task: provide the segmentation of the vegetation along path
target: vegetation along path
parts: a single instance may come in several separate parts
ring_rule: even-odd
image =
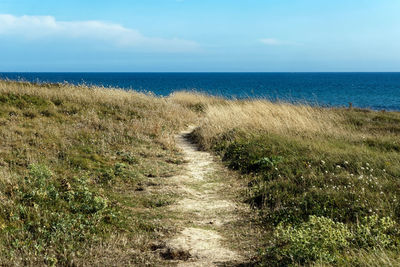
[[[221,194],[221,190],[224,185],[222,181],[218,181],[217,169],[222,167],[217,164],[209,153],[198,150],[196,145],[191,142],[189,135],[193,127],[186,131],[176,137],[177,146],[183,151],[186,162],[185,172],[172,178],[173,182],[177,184],[177,189],[183,196],[181,200],[170,207],[175,211],[182,212],[184,220],[183,227],[179,234],[167,241],[167,245],[171,258],[178,260],[178,266],[229,266],[238,264],[243,262],[244,257],[232,249],[232,244],[222,235],[224,225],[228,224],[237,219],[238,210],[245,208],[225,195]]]

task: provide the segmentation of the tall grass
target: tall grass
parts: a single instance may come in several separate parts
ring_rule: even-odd
[[[168,133],[171,128],[174,131],[181,128],[190,121],[195,120],[195,114],[190,112],[185,108],[178,104],[173,103],[164,98],[160,98],[147,94],[131,91],[126,91],[121,89],[97,87],[82,86],[76,86],[68,84],[34,84],[26,82],[24,83],[9,81],[0,81],[0,93],[3,97],[8,96],[12,98],[25,97],[32,96],[52,102],[45,106],[48,107],[41,112],[47,113],[51,115],[55,107],[62,107],[65,114],[77,115],[82,124],[89,127],[99,127],[103,126],[111,131],[115,132],[117,136],[128,130],[128,133],[142,137],[147,136],[154,136],[159,141],[168,146],[173,145],[174,139]],[[115,115],[117,120],[103,120],[102,116]],[[22,100],[15,99],[15,103],[21,106],[25,105]],[[29,107],[25,115],[29,116]],[[77,112],[82,108],[86,112]],[[97,125],[101,122],[102,125]]]
[[[257,100],[253,101],[236,101],[223,105],[212,105],[208,107],[204,120],[200,126],[199,133],[204,139],[204,145],[208,147],[211,139],[214,137],[230,131],[239,130],[245,133],[250,134],[265,132],[280,134],[304,135],[317,134],[334,134],[342,130],[340,125],[341,117],[328,110],[315,108],[304,105],[295,105],[284,103],[273,103],[266,101]]]
[[[171,99],[175,102],[188,107],[201,107],[204,113],[198,129],[198,134],[201,138],[202,145],[206,148],[210,148],[213,138],[232,131],[239,130],[243,133],[250,134],[265,132],[280,134],[304,135],[319,134],[343,134],[343,126],[341,123],[344,119],[342,115],[325,108],[312,107],[304,104],[293,104],[282,102],[275,103],[267,100],[256,99],[250,100],[227,100],[222,98],[201,94],[186,92],[179,92],[172,95]]]
[[[312,107],[304,104],[274,103],[264,100],[225,100],[211,97],[186,94],[178,99],[181,104],[188,106],[201,106],[202,120],[192,136],[205,148],[219,154],[229,167],[241,172],[248,181],[248,202],[260,212],[261,223],[270,231],[265,237],[265,246],[261,249],[261,263],[267,266],[279,266],[315,263],[341,265],[370,265],[373,260],[393,264],[399,256],[400,233],[397,229],[400,221],[399,205],[400,189],[400,112],[379,112],[368,110]],[[388,259],[381,258],[388,254]],[[364,260],[359,255],[365,255]]]

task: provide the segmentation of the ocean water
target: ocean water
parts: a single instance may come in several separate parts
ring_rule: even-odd
[[[36,82],[64,82],[122,88],[127,90],[150,91],[157,95],[166,96],[175,91],[184,90],[195,90],[215,95],[233,98],[245,98],[252,97],[265,98],[275,101],[306,102],[314,105],[327,106],[348,106],[350,102],[356,107],[380,110],[395,110],[400,111],[400,73],[0,73],[0,78],[18,80],[24,80]]]

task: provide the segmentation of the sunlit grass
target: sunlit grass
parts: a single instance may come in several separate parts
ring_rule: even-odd
[[[400,219],[399,210],[400,184],[400,112],[380,112],[368,110],[314,107],[302,104],[276,103],[265,100],[225,100],[204,95],[186,93],[172,97],[187,107],[201,107],[202,120],[192,136],[204,147],[219,154],[229,167],[239,171],[249,180],[247,198],[249,203],[258,210],[263,223],[270,232],[264,237],[265,245],[261,250],[261,262],[266,265],[311,264],[316,261],[328,264],[365,264],[370,265],[375,256],[377,262],[385,262],[389,265],[394,264],[399,254],[398,247],[400,236],[398,230]],[[363,220],[376,220],[380,223],[367,225]],[[390,222],[391,227],[385,227],[381,221]],[[315,224],[309,219],[314,217]],[[346,236],[338,237],[343,232]],[[364,262],[360,254],[365,256]],[[343,225],[343,230],[337,231]],[[387,255],[387,260],[381,257]]]
[[[157,265],[161,259],[151,249],[152,242],[174,232],[170,218],[164,207],[174,203],[176,196],[169,194],[160,195],[147,189],[157,182],[161,187],[164,179],[179,170],[178,162],[182,162],[181,155],[175,150],[174,135],[196,120],[196,115],[190,110],[166,99],[140,93],[106,88],[53,84],[40,84],[0,81],[0,265],[115,265]]]

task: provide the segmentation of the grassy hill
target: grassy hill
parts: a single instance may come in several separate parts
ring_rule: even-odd
[[[259,255],[255,261],[260,265],[362,265],[372,266],[393,265],[400,260],[399,246],[400,198],[400,113],[353,109],[331,109],[256,100],[242,101],[227,100],[193,93],[181,92],[165,98],[113,89],[53,84],[36,84],[6,81],[0,82],[0,265],[97,265],[111,265],[117,262],[122,265],[159,265],[163,262],[152,250],[154,242],[176,234],[175,216],[164,208],[175,201],[176,195],[151,189],[163,186],[163,179],[179,172],[183,164],[182,156],[174,145],[174,135],[191,123],[199,126],[191,136],[205,149],[220,156],[228,167],[238,171],[247,185],[246,200],[259,216],[259,223],[264,229]]]
[[[265,245],[261,250],[261,264],[266,266],[277,265],[318,264],[378,266],[394,264],[399,261],[400,183],[400,113],[354,109],[331,109],[256,100],[244,101],[230,101],[178,92],[174,97],[177,102],[197,110],[202,110],[202,121],[192,137],[205,149],[212,151],[220,156],[230,168],[240,171],[248,182],[248,193],[247,200],[260,214],[263,226],[268,230],[264,237]]]
[[[194,114],[185,108],[168,100],[138,93],[100,88],[75,87],[68,85],[46,84],[40,85],[0,81],[0,265],[25,265],[60,264],[93,265],[98,264],[111,265],[117,262],[123,265],[157,263],[158,259],[151,250],[152,241],[159,239],[161,235],[167,235],[175,229],[168,222],[168,215],[163,207],[174,200],[174,196],[154,194],[145,188],[155,186],[152,177],[167,177],[173,175],[182,161],[181,156],[175,149],[173,135],[195,119]],[[161,178],[156,183],[163,183]]]

